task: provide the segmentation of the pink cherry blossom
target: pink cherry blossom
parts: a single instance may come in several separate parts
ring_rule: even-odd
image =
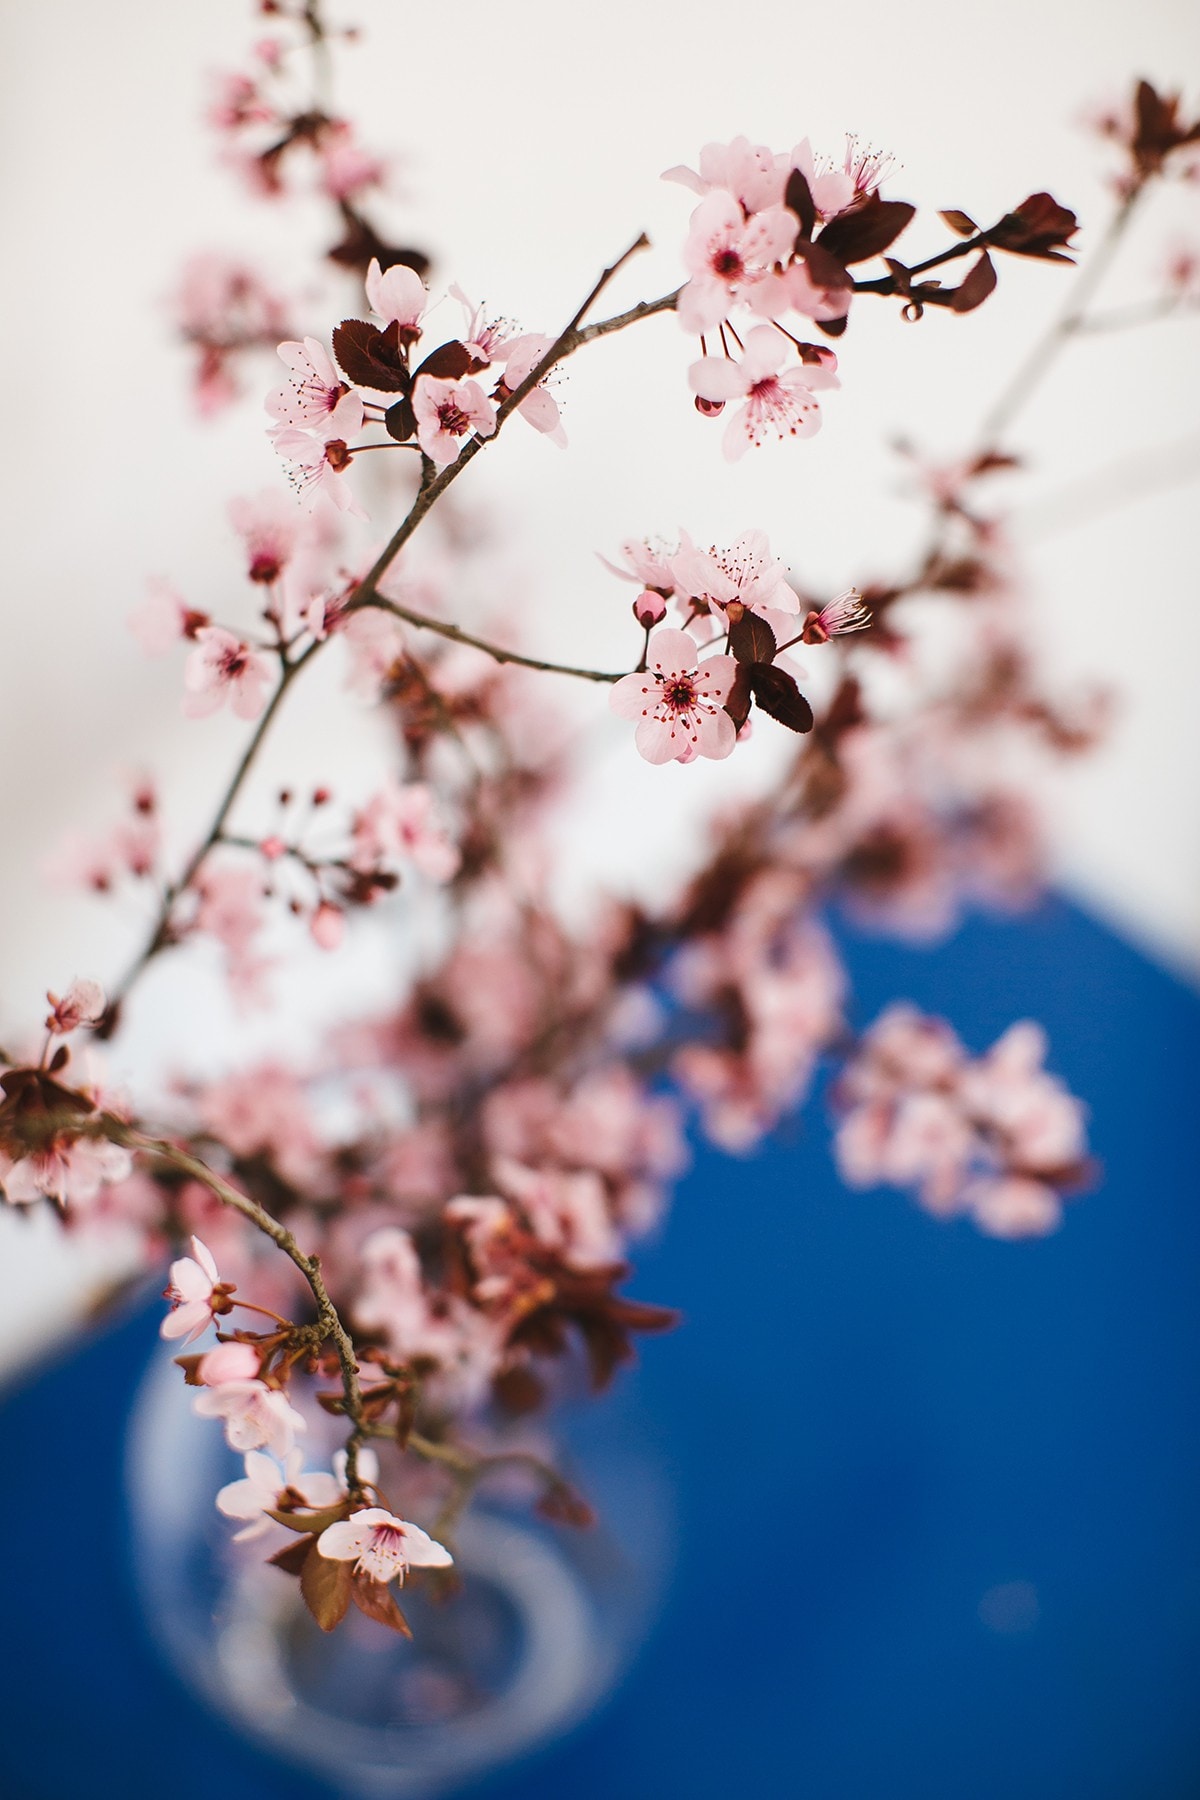
[[[795,215],[783,206],[773,206],[746,219],[737,200],[722,191],[714,191],[694,210],[683,259],[692,277],[680,291],[677,308],[680,323],[690,334],[704,333],[719,324],[737,301],[744,300],[756,284],[766,278],[792,251],[797,229]]]
[[[345,1492],[334,1474],[326,1471],[302,1471],[304,1451],[295,1447],[286,1453],[281,1464],[260,1450],[249,1451],[244,1458],[245,1477],[221,1487],[216,1497],[217,1508],[226,1517],[247,1522],[234,1536],[233,1542],[247,1542],[271,1533],[276,1522],[267,1517],[268,1511],[294,1510],[298,1504],[315,1510],[335,1505]]]
[[[502,360],[513,337],[511,328],[506,320],[487,320],[483,305],[476,306],[458,284],[451,284],[449,295],[460,303],[466,316],[462,339],[473,360],[483,365]]]
[[[24,1206],[48,1198],[64,1209],[87,1205],[107,1185],[124,1181],[132,1171],[132,1158],[126,1149],[98,1138],[80,1137],[70,1140],[59,1140],[12,1163],[4,1156],[0,1165],[0,1183],[9,1202]]]
[[[782,371],[790,350],[788,340],[770,325],[762,325],[749,331],[741,359],[707,356],[690,366],[689,383],[701,398],[716,403],[744,397],[745,403],[731,418],[724,433],[724,454],[728,460],[738,460],[751,445],[760,445],[767,435],[809,437],[820,428],[820,410],[813,389],[838,386],[835,357]]]
[[[356,815],[353,828],[352,866],[368,873],[398,856],[411,862],[425,877],[436,882],[447,882],[457,873],[461,860],[459,851],[436,818],[434,792],[423,783],[394,784],[373,796]]]
[[[464,438],[472,432],[487,438],[495,432],[495,410],[479,385],[475,380],[455,381],[422,375],[414,386],[413,401],[419,445],[437,464],[446,465],[457,459]]]
[[[200,1382],[205,1386],[217,1387],[232,1381],[244,1381],[257,1379],[261,1361],[259,1353],[251,1344],[237,1340],[220,1343],[201,1357],[197,1370]]]
[[[283,1392],[268,1387],[260,1380],[234,1380],[204,1390],[195,1398],[194,1411],[199,1417],[223,1419],[226,1439],[231,1448],[240,1453],[265,1448],[282,1461],[292,1449],[295,1433],[306,1428],[304,1417],[291,1407]]]
[[[200,1335],[212,1321],[216,1312],[228,1308],[216,1264],[206,1245],[194,1235],[190,1240],[192,1255],[171,1263],[169,1284],[164,1296],[170,1301],[172,1309],[161,1323],[160,1332],[164,1338],[191,1341]]]
[[[428,290],[418,274],[406,265],[398,263],[383,272],[377,258],[372,258],[365,280],[366,293],[371,309],[385,322],[399,325],[401,342],[412,343],[420,336],[420,322],[429,300]]]
[[[362,429],[363,403],[337,372],[328,353],[317,339],[306,337],[302,343],[286,341],[278,346],[278,355],[292,372],[290,382],[272,392],[266,400],[266,408],[282,426],[317,431],[325,440],[353,438]]]
[[[171,584],[153,577],[147,584],[147,594],[141,605],[128,615],[127,624],[146,655],[154,657],[165,654],[181,639],[194,638],[197,630],[209,624],[209,615],[190,609]]]
[[[46,1028],[53,1034],[65,1035],[77,1029],[80,1025],[98,1023],[106,1009],[106,996],[100,984],[90,979],[76,979],[61,1000],[51,992],[46,995],[52,1009],[46,1021]]]
[[[275,678],[274,660],[222,627],[206,626],[195,633],[196,646],[189,656],[184,673],[185,696],[184,711],[189,718],[210,716],[228,701],[235,716],[244,719],[258,718],[266,704],[268,691]]]
[[[1011,1175],[995,1179],[980,1180],[968,1188],[965,1199],[979,1228],[991,1236],[1007,1239],[1016,1239],[1047,1235],[1060,1225],[1063,1214],[1062,1204],[1056,1192],[1043,1182],[1028,1177]]]
[[[345,470],[350,466],[353,454],[343,438],[322,439],[302,429],[284,428],[273,433],[274,448],[290,465],[289,478],[303,501],[313,507],[321,496],[329,499],[337,509],[364,520],[368,517],[345,478]]]
[[[382,1583],[397,1579],[401,1586],[411,1567],[448,1567],[454,1562],[450,1552],[415,1525],[400,1519],[383,1508],[373,1507],[354,1512],[349,1519],[329,1526],[318,1538],[317,1549],[321,1556],[337,1561],[354,1561],[356,1572]]]
[[[368,189],[380,186],[386,178],[387,166],[385,161],[365,150],[355,139],[353,128],[347,123],[340,122],[322,135],[319,150],[322,188],[336,201],[353,201]]]
[[[727,145],[711,143],[704,146],[700,154],[698,172],[679,164],[664,173],[661,179],[679,182],[701,196],[715,189],[724,190],[737,200],[747,216],[782,202],[787,174],[786,161],[765,146],[751,144],[745,136],[739,136]]]
[[[620,716],[639,720],[634,740],[641,755],[650,762],[689,761],[698,755],[719,760],[731,754],[736,738],[735,727],[723,704],[738,671],[733,657],[717,656],[700,663],[698,645],[687,633],[668,629],[654,633],[648,646],[647,672],[628,675],[616,683],[610,695],[611,709]]]
[[[504,385],[510,392],[516,390],[550,349],[555,340],[548,335],[528,334],[513,339],[504,346],[505,368]],[[567,438],[561,422],[558,404],[546,385],[548,375],[529,392],[516,409],[534,428],[546,435],[560,448],[566,448]]]
[[[237,498],[230,503],[229,514],[232,524],[244,543],[247,556],[247,575],[252,582],[268,585],[278,580],[295,552],[300,535],[301,520],[297,515],[294,504],[287,501],[277,490],[271,489],[252,498]]]
[[[801,640],[807,644],[822,644],[835,637],[856,633],[869,627],[872,615],[856,589],[849,589],[819,610],[810,611],[805,620]]]
[[[681,549],[671,558],[670,565],[680,603],[695,604],[694,610],[725,610],[734,601],[763,616],[773,613],[794,614],[799,612],[799,600],[787,581],[783,565],[772,556],[766,534],[757,529],[742,534],[729,548],[701,550],[683,532]]]

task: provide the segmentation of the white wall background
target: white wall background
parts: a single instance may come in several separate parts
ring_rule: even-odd
[[[39,866],[67,827],[112,819],[115,772],[146,765],[160,773],[183,841],[203,816],[240,739],[233,722],[183,723],[174,667],[144,662],[122,623],[150,573],[171,575],[190,599],[217,612],[241,590],[225,498],[280,480],[255,400],[215,425],[197,429],[162,302],[185,255],[202,246],[266,256],[294,288],[322,216],[255,206],[216,167],[200,121],[208,71],[237,65],[262,29],[245,0],[45,0],[0,11],[0,186],[5,252],[4,606],[0,682],[6,772],[0,918],[0,1017],[6,1032],[37,1017],[42,992],[80,972],[111,974],[140,934],[136,918],[47,890]],[[832,7],[787,0],[565,8],[555,0],[417,5],[408,0],[336,0],[334,16],[365,26],[366,46],[343,57],[338,96],[370,144],[405,152],[395,230],[436,253],[435,282],[458,282],[531,330],[559,326],[602,266],[644,227],[654,243],[611,291],[614,307],[674,287],[690,197],[657,173],[740,131],[784,149],[804,135],[833,150],[851,128],[900,159],[890,194],[991,218],[1043,185],[1081,214],[1085,252],[1105,218],[1104,151],[1076,127],[1085,103],[1121,93],[1139,72],[1200,99],[1200,13],[1184,0],[1009,1],[967,8],[942,0]],[[902,326],[893,306],[859,304],[820,436],[727,465],[683,386],[693,347],[669,317],[577,357],[564,386],[570,453],[516,430],[463,481],[506,527],[516,562],[545,600],[536,637],[548,654],[619,662],[627,653],[626,598],[592,557],[628,535],[691,529],[716,542],[755,523],[805,579],[835,586],[893,566],[921,529],[884,440],[905,431],[942,454],[958,450],[1068,285],[1062,269],[1004,261],[999,293],[980,314]],[[1056,791],[1058,867],[1073,890],[1178,969],[1200,970],[1200,845],[1196,479],[1200,472],[1200,318],[1075,345],[1012,434],[1033,463],[1023,518],[1047,657],[1064,678],[1099,677],[1117,690],[1119,709],[1109,745]],[[352,781],[371,723],[353,717],[331,668],[318,669],[290,710],[269,770]],[[27,1299],[0,1324],[0,1356],[34,1329],[46,1335],[95,1272],[91,1259],[52,1249],[49,1225],[5,1221],[0,1241]],[[1105,292],[1113,305],[1151,295],[1159,254],[1183,232],[1200,245],[1200,189],[1152,204]],[[600,728],[605,773],[594,802],[604,835],[627,829],[631,751]],[[639,785],[641,846],[659,836],[681,854],[687,828],[674,769],[657,789]],[[919,226],[901,248],[913,257],[941,244]],[[197,993],[173,1011],[174,1047],[182,1041]],[[336,319],[313,293],[313,329]]]

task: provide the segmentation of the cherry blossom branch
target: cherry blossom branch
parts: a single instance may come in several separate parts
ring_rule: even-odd
[[[1032,348],[984,419],[980,434],[980,450],[994,449],[1045,378],[1066,342],[1079,332],[1087,307],[1118,250],[1145,187],[1145,182],[1133,188],[1117,207],[1094,253],[1079,271],[1062,311]]]
[[[1179,294],[1163,296],[1155,300],[1131,305],[1080,319],[1073,329],[1081,334],[1097,334],[1124,330],[1170,317],[1181,317],[1200,311],[1200,299]]]
[[[494,439],[474,437],[462,449],[456,461],[440,471],[423,456],[421,481],[411,508],[346,604],[346,614],[370,607],[388,611],[416,626],[478,649],[500,662],[607,684],[621,679],[621,673],[583,669],[510,651],[447,623],[381,597],[377,589],[397,556],[440,497],[479,451]],[[178,879],[168,887],[149,939],[114,988],[103,1034],[110,1035],[117,1021],[120,1005],[149,962],[171,943],[170,920],[174,904],[187,889],[209,853],[220,840],[223,826],[239,795],[286,692],[302,668],[320,651],[327,640],[313,642],[293,660],[283,657],[281,677],[225,789],[212,823]],[[674,308],[679,289],[586,327],[582,320],[620,269],[650,242],[643,232],[612,264],[605,268],[563,331],[526,377],[496,411],[496,433],[550,369],[587,343],[622,330],[640,320]]]
[[[626,671],[609,672],[587,669],[536,658],[502,648],[490,641],[474,635],[453,624],[376,595],[366,603],[370,608],[387,612],[416,627],[431,631],[453,642],[478,649],[500,664],[512,664],[542,672],[558,673],[598,683],[613,683],[622,679]]]
[[[116,1024],[121,1004],[148,963],[171,943],[171,915],[176,902],[187,890],[210,851],[221,841],[224,824],[249,774],[287,690],[302,668],[321,647],[315,641],[293,660],[281,657],[281,678],[257,722],[240,759],[222,795],[208,830],[177,879],[167,887],[150,938],[112,989],[105,1023],[98,1035],[110,1035]]]
[[[363,1400],[354,1345],[325,1286],[319,1257],[305,1254],[292,1232],[255,1200],[240,1192],[193,1154],[169,1140],[153,1137],[132,1128],[111,1114],[102,1114],[99,1127],[109,1141],[165,1163],[205,1186],[221,1203],[238,1212],[286,1254],[304,1278],[312,1294],[317,1310],[316,1329],[320,1339],[333,1342],[340,1367],[345,1414],[354,1426],[347,1443],[347,1486],[353,1495],[361,1492],[357,1468],[357,1447],[366,1434],[363,1424]]]

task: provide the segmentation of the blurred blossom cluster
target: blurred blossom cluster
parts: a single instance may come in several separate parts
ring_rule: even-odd
[[[848,1184],[909,1189],[929,1212],[1007,1239],[1050,1232],[1090,1175],[1083,1108],[1054,1073],[1040,1028],[1021,1021],[982,1054],[965,1048],[949,1024],[899,1004],[860,1030],[836,935],[839,914],[924,940],[948,931],[966,904],[1025,905],[1041,881],[1040,774],[1087,749],[1104,722],[1101,696],[1055,691],[1038,666],[1038,629],[991,485],[1015,460],[995,441],[937,467],[909,449],[929,527],[919,556],[886,578],[846,567],[834,592],[818,593],[752,517],[732,542],[692,529],[605,546],[621,667],[584,668],[540,658],[515,603],[487,617],[463,613],[474,547],[442,497],[516,415],[553,447],[566,448],[553,375],[570,355],[621,357],[605,340],[666,312],[700,342],[683,389],[702,448],[715,416],[728,459],[818,431],[819,399],[854,374],[834,353],[856,305],[895,302],[911,322],[941,310],[961,319],[992,296],[1004,255],[1069,263],[1076,218],[1044,191],[987,225],[944,211],[945,248],[915,264],[895,254],[917,208],[882,193],[892,162],[852,140],[836,156],[734,140],[667,174],[694,195],[674,291],[602,318],[597,303],[643,240],[610,266],[565,325],[524,332],[449,286],[460,334],[431,344],[429,262],[376,223],[388,169],[333,110],[328,81],[341,40],[312,1],[275,0],[247,68],[222,78],[210,112],[224,158],[260,201],[316,190],[329,208],[345,316],[315,320],[246,265],[205,254],[184,270],[175,305],[205,414],[243,394],[265,345],[284,366],[260,382],[280,483],[231,503],[243,603],[215,617],[208,598],[156,580],[129,618],[142,649],[167,660],[194,729],[223,707],[246,725],[246,750],[215,797],[209,828],[180,863],[168,856],[154,782],[140,777],[106,829],[69,838],[54,873],[109,902],[137,893],[153,921],[126,972],[105,990],[88,978],[49,998],[42,1033],[6,1052],[0,1106],[0,1182],[11,1205],[51,1204],[68,1230],[131,1230],[151,1268],[171,1255],[165,1322],[197,1406],[246,1462],[216,1505],[290,1574],[327,1630],[354,1604],[387,1627],[408,1631],[394,1591],[409,1578],[448,1582],[458,1516],[492,1470],[519,1476],[547,1517],[586,1525],[591,1510],[559,1472],[538,1411],[584,1384],[599,1390],[674,1313],[626,1293],[631,1245],[660,1222],[694,1132],[739,1155],[754,1151],[830,1068],[837,1157]],[[269,1007],[289,929],[335,958],[363,912],[434,919],[412,983],[338,1026],[304,1067],[275,1054],[172,1083],[156,1113],[107,1083],[98,1047],[119,1041],[145,968],[212,942],[240,1006]],[[704,783],[706,762],[734,757],[751,733],[776,735],[775,777],[698,828],[688,873],[644,903],[599,893],[582,921],[556,903],[556,824],[577,803],[587,723],[630,732],[629,795],[667,779]],[[389,753],[352,796],[324,784],[257,795],[268,825],[244,825],[260,744],[311,661],[340,659],[347,706],[376,708],[391,725]],[[1166,173],[1193,171],[1198,128],[1146,84],[1101,129],[1124,148],[1123,208]],[[370,453],[382,468],[383,525],[366,520],[360,461]],[[305,1468],[304,1433],[329,1467]]]

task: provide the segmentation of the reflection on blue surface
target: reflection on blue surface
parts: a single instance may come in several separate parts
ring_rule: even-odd
[[[816,1110],[750,1163],[704,1154],[682,1184],[664,1241],[640,1257],[635,1293],[684,1307],[685,1329],[646,1346],[640,1370],[610,1404],[649,1424],[677,1482],[678,1564],[660,1621],[625,1684],[603,1712],[566,1742],[475,1790],[495,1800],[667,1800],[751,1794],[826,1800],[1187,1800],[1200,1792],[1200,1562],[1196,1549],[1200,1488],[1200,1226],[1196,1074],[1200,1064],[1200,1002],[1078,912],[1057,904],[1018,924],[975,921],[933,955],[857,939],[848,946],[861,1023],[898,994],[951,1016],[970,1048],[983,1050],[1013,1018],[1036,1014],[1051,1032],[1051,1067],[1087,1100],[1106,1181],[1048,1242],[1009,1246],[928,1219],[897,1195],[851,1196],[838,1186]],[[120,1497],[123,1415],[156,1325],[142,1316],[11,1399],[0,1416],[5,1472],[8,1650],[0,1700],[0,1792],[6,1800],[114,1800],[158,1793],[187,1800],[317,1800],[328,1791],[264,1760],[226,1733],[157,1666],[132,1602]],[[46,1483],[31,1502],[25,1479],[39,1469]]]

